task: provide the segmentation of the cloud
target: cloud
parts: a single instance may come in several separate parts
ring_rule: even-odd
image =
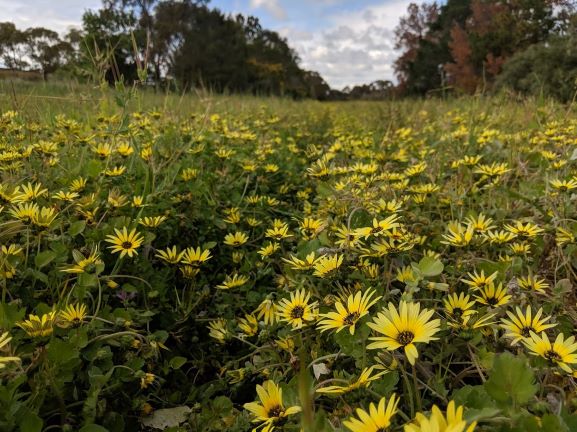
[[[101,5],[101,0],[85,0],[81,1],[75,0],[0,0],[0,22],[9,21],[14,23],[18,28],[23,29],[30,27],[45,27],[56,31],[60,33],[65,33],[70,27],[80,27],[83,13],[88,9],[98,9]]]
[[[326,17],[326,26],[318,31],[309,32],[310,37],[306,39],[299,36],[298,23],[278,29],[280,33],[288,39],[290,45],[295,48],[302,61],[301,66],[306,69],[314,70],[320,73],[333,88],[341,88],[358,84],[369,83],[376,80],[394,80],[393,62],[400,55],[394,48],[394,30],[401,16],[406,13],[406,9],[411,0],[392,0],[352,11],[342,10]]]
[[[275,18],[282,21],[287,18],[287,14],[284,8],[280,5],[279,0],[250,0],[250,7],[255,9],[260,8],[265,10]]]

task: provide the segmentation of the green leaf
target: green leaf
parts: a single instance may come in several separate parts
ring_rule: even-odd
[[[37,254],[35,258],[35,264],[38,269],[39,269],[47,265],[57,257],[56,253],[50,250],[46,251],[44,251]]]
[[[424,256],[419,262],[417,266],[418,269],[424,277],[432,277],[437,276],[442,273],[444,267],[443,263],[439,260],[428,256]]]
[[[188,360],[184,357],[176,356],[177,357],[173,357],[170,361],[170,367],[173,369],[177,369],[181,368],[186,362]]]
[[[534,376],[533,372],[528,365],[525,359],[517,357],[507,352],[497,356],[496,355],[490,377],[484,385],[487,392],[493,399],[501,404],[515,407],[527,403],[535,394],[537,390],[537,386],[534,382]]]
[[[41,418],[31,411],[28,410],[20,423],[20,432],[41,432],[43,426],[43,422]]]
[[[26,312],[26,308],[21,308],[16,304],[12,304],[4,303],[0,305],[0,328],[9,329],[13,327],[15,322],[23,319]]]
[[[570,432],[570,430],[563,420],[563,419],[556,415],[550,414],[545,414],[541,419],[541,425],[543,432]]]
[[[86,226],[86,221],[82,220],[80,220],[70,224],[68,231],[69,235],[73,237],[83,232]]]
[[[47,350],[48,352],[48,358],[52,363],[62,364],[66,363],[71,360],[75,359],[79,357],[79,352],[71,343],[55,338],[51,340]]]

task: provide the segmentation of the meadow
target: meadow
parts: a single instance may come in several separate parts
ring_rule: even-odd
[[[573,106],[542,99],[519,100],[504,96],[381,102],[324,102],[203,94],[178,96],[130,89],[57,84],[0,82],[0,431],[43,431],[120,432],[124,430],[366,432],[577,431],[577,300],[574,287],[577,282],[577,115]]]

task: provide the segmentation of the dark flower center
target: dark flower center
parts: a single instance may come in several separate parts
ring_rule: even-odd
[[[132,242],[126,241],[124,242],[123,242],[121,246],[122,246],[123,249],[131,249],[133,246]]]
[[[397,338],[397,341],[402,345],[406,345],[410,344],[413,340],[415,335],[410,331],[402,331],[404,332],[400,332]]]
[[[279,405],[274,405],[268,412],[268,417],[270,418],[279,417],[282,412],[282,407]]]
[[[531,331],[535,331],[536,330],[531,327],[530,326],[528,327],[523,327],[520,332],[523,337],[529,337]]]
[[[463,313],[463,310],[461,308],[457,307],[453,309],[453,315],[458,318],[459,317],[461,317]]]
[[[383,230],[383,228],[379,226],[377,227],[375,227],[371,229],[371,233],[373,234],[378,233]]]
[[[291,311],[291,315],[290,313],[291,318],[295,319],[302,318],[304,314],[304,308],[301,306],[295,306]]]
[[[488,297],[486,300],[489,305],[494,306],[498,304],[499,301],[500,300],[495,297]]]
[[[548,360],[552,362],[557,362],[562,360],[561,356],[556,352],[554,350],[550,350],[546,352],[545,351],[544,357]]]
[[[349,313],[343,320],[343,322],[347,325],[352,325],[358,320],[360,316],[359,312],[351,312],[353,313]]]

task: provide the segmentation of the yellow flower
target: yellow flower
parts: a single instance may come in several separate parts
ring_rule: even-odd
[[[257,319],[254,315],[250,314],[246,314],[244,318],[239,318],[238,325],[241,330],[245,335],[250,336],[255,336],[258,331],[258,323]]]
[[[543,357],[552,365],[556,365],[568,373],[573,373],[568,364],[577,364],[577,344],[573,335],[566,339],[560,332],[552,344],[544,331],[540,336],[531,331],[530,337],[522,341],[530,351],[530,354]]]
[[[261,303],[255,310],[258,319],[263,319],[265,325],[272,325],[276,320],[277,311],[276,310],[276,306],[273,301],[269,299],[264,299]]]
[[[59,312],[59,316],[61,320],[63,320],[64,327],[73,326],[71,327],[76,327],[80,326],[87,315],[86,312],[87,308],[83,303],[78,305],[68,305],[65,310]]]
[[[563,246],[567,244],[574,243],[575,243],[575,237],[573,233],[572,232],[561,227],[558,227],[556,231],[556,235],[555,239],[558,246]]]
[[[356,411],[358,419],[351,417],[342,423],[352,432],[382,432],[390,426],[392,418],[397,411],[397,406],[399,402],[399,398],[394,393],[390,398],[387,405],[385,397],[381,398],[377,406],[373,403],[370,404],[368,412],[358,408]]]
[[[470,295],[466,295],[462,293],[458,295],[455,293],[449,295],[443,300],[446,312],[453,318],[457,319],[461,319],[461,317],[467,317],[478,312],[472,308],[475,306],[475,301],[470,301]]]
[[[261,385],[257,385],[256,389],[260,402],[253,402],[244,404],[244,408],[252,413],[254,417],[253,422],[264,422],[262,426],[262,432],[271,432],[277,424],[283,423],[286,417],[297,413],[301,411],[301,407],[295,405],[285,409],[282,396],[282,389],[269,379]]]
[[[15,362],[20,361],[20,357],[11,356],[7,356],[5,357],[0,355],[0,369],[6,368],[5,367],[8,362]],[[0,350],[4,349],[8,344],[11,340],[12,338],[10,337],[8,332],[4,332],[6,333],[0,334]]]
[[[388,372],[389,371],[382,371],[375,374],[376,375],[371,376],[376,367],[377,366],[371,366],[362,370],[360,374],[358,379],[349,384],[345,386],[328,386],[317,389],[315,393],[328,394],[338,394],[336,395],[347,393],[362,387],[369,387],[372,381],[376,380]]]
[[[507,293],[507,289],[500,282],[497,287],[493,282],[481,288],[479,295],[475,296],[476,301],[483,304],[494,307],[503,305],[509,302],[512,297],[511,295]]]
[[[534,291],[543,294],[546,288],[549,288],[549,284],[543,279],[538,279],[532,276],[528,276],[526,277],[522,277],[517,279],[518,284],[522,288]]]
[[[99,143],[97,146],[92,148],[93,152],[94,152],[98,155],[97,156],[103,159],[108,157],[112,154],[113,150],[112,146],[110,144],[106,143]]]
[[[428,343],[432,340],[437,340],[434,336],[440,329],[440,319],[430,320],[434,313],[434,310],[423,309],[421,312],[419,303],[408,303],[402,300],[398,311],[392,303],[389,303],[388,308],[379,313],[368,326],[375,331],[384,335],[384,336],[371,337],[370,340],[376,341],[367,346],[368,349],[378,349],[383,348],[392,351],[402,347],[410,363],[414,364],[419,355],[415,343]]]
[[[483,269],[480,274],[477,274],[476,270],[472,273],[467,274],[470,280],[464,279],[463,282],[468,285],[474,290],[478,290],[483,288],[488,285],[492,284],[497,277],[499,272],[495,272],[490,275],[485,277]]]
[[[318,328],[323,332],[332,329],[337,329],[337,333],[348,326],[351,335],[353,335],[355,330],[355,325],[359,319],[368,314],[369,308],[377,302],[382,296],[372,298],[375,293],[374,289],[367,289],[364,293],[358,292],[354,295],[348,295],[346,306],[340,301],[336,301],[335,306],[337,311],[319,315],[324,319],[319,321]]]
[[[209,336],[215,339],[220,343],[224,344],[226,340],[230,339],[230,335],[227,328],[227,324],[226,320],[222,319],[218,319],[210,322],[208,326],[209,332]]]
[[[291,265],[290,269],[299,270],[307,270],[313,268],[317,260],[315,257],[315,253],[311,251],[305,258],[305,260],[302,260],[292,254],[290,259],[282,258],[282,262],[283,261]]]
[[[293,329],[300,329],[306,322],[315,320],[317,315],[316,306],[316,302],[309,304],[310,295],[304,288],[290,294],[290,300],[286,299],[282,299],[279,304],[277,313],[281,321],[285,321],[292,325]]]
[[[427,417],[421,413],[417,413],[415,420],[411,423],[404,425],[404,432],[473,432],[476,426],[476,422],[472,422],[467,428],[467,423],[463,418],[463,406],[456,407],[455,401],[450,401],[447,408],[446,417],[436,405],[433,406],[430,417]]]
[[[140,382],[141,384],[141,389],[144,389],[155,383],[156,379],[155,375],[151,373],[145,373],[141,378]]]
[[[577,188],[577,180],[573,179],[567,180],[551,179],[550,182],[551,186],[555,189],[559,190],[561,192],[566,192],[574,189]]]
[[[505,337],[512,338],[511,345],[514,345],[524,338],[529,338],[532,332],[537,334],[549,328],[555,327],[558,324],[546,324],[544,323],[552,318],[550,317],[545,317],[540,320],[543,310],[539,309],[536,314],[532,316],[531,306],[528,306],[524,314],[519,307],[516,307],[516,315],[509,311],[506,312],[510,319],[511,320],[503,319],[501,321],[501,327],[506,330]]]
[[[54,208],[42,207],[32,217],[32,223],[37,226],[42,227],[49,227],[53,223],[57,216],[56,212]]]
[[[215,288],[222,289],[230,289],[239,287],[245,285],[249,280],[248,276],[240,275],[235,273],[231,276],[227,275],[224,282]]]
[[[75,192],[69,191],[60,191],[52,195],[52,198],[59,200],[64,201],[70,202],[79,197],[79,194]]]
[[[248,241],[248,235],[242,232],[235,232],[234,234],[230,233],[225,236],[224,244],[236,247],[240,246],[244,244]]]
[[[132,206],[136,208],[139,208],[144,206],[144,197],[140,195],[134,195],[132,199]]]
[[[442,234],[443,239],[440,243],[458,247],[462,247],[468,245],[472,241],[475,230],[474,226],[472,224],[468,224],[466,227],[459,223],[455,223],[453,224],[449,224],[448,230],[448,234]]]
[[[325,225],[324,221],[320,219],[306,218],[299,224],[299,230],[303,239],[305,240],[309,240],[314,238],[324,229]]]
[[[77,250],[73,250],[72,254],[75,264],[61,268],[60,271],[67,273],[72,273],[76,274],[85,273],[91,273],[95,271],[97,265],[103,265],[103,261],[100,259],[100,255],[97,247],[93,247],[87,257]]]
[[[265,233],[265,237],[274,239],[278,241],[293,236],[288,233],[289,228],[287,224],[277,219],[273,220],[273,228],[267,229]]]
[[[315,270],[313,274],[316,276],[323,278],[327,276],[338,269],[341,265],[343,261],[344,255],[335,254],[331,256],[323,256],[319,258],[315,261],[314,268]]]
[[[121,165],[122,166],[116,166],[110,169],[108,169],[104,170],[104,175],[108,176],[109,177],[116,177],[121,175],[125,172],[127,168],[126,167]]]
[[[487,218],[482,212],[476,217],[470,216],[466,218],[467,225],[472,226],[476,232],[483,233],[495,227],[496,226],[492,225],[493,221],[491,218]]]
[[[360,228],[355,230],[354,234],[358,237],[364,237],[366,240],[370,235],[377,236],[382,235],[387,231],[399,226],[400,225],[397,221],[400,216],[394,214],[380,221],[375,218],[373,220],[373,226]]]
[[[272,255],[277,251],[280,249],[280,245],[277,243],[269,242],[269,243],[261,248],[257,252],[261,257],[263,259]]]
[[[137,253],[136,249],[143,243],[144,239],[135,229],[132,229],[129,234],[126,227],[122,227],[122,231],[115,228],[115,235],[106,235],[107,239],[105,241],[113,245],[108,247],[115,253],[120,252],[120,259],[126,255],[131,257]]]
[[[166,262],[170,264],[176,264],[180,263],[183,257],[185,252],[178,252],[176,245],[168,248],[164,250],[157,250],[155,256]]]
[[[163,215],[161,216],[149,217],[145,217],[141,219],[139,219],[139,224],[150,228],[154,228],[158,227],[161,223],[165,221],[167,217]]]
[[[503,244],[512,240],[517,236],[514,233],[502,230],[498,231],[497,230],[493,231],[488,231],[483,234],[484,238],[488,240],[492,244]]]
[[[529,222],[525,224],[519,221],[515,221],[515,225],[511,225],[507,224],[503,227],[508,231],[514,234],[522,239],[531,239],[535,237],[540,233],[544,231],[543,229],[536,225]]]
[[[31,337],[43,337],[51,335],[53,331],[53,327],[55,322],[56,316],[55,310],[50,312],[42,315],[41,317],[36,315],[30,314],[27,320],[17,322],[16,324],[21,328]]]
[[[185,264],[190,265],[194,267],[198,267],[199,266],[207,261],[212,258],[211,254],[209,249],[203,250],[199,247],[195,248],[191,247],[187,247],[182,253],[182,262]]]

